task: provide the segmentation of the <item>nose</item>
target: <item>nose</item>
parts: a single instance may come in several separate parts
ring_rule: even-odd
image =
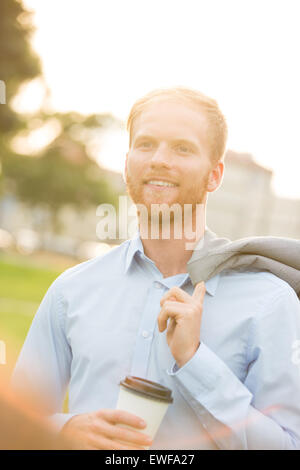
[[[170,158],[169,151],[167,145],[163,144],[160,144],[152,155],[151,162],[151,166],[154,167],[163,167],[170,168]]]

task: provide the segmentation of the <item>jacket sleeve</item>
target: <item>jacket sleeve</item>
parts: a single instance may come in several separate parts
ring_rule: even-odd
[[[299,343],[300,335],[300,303],[293,289],[283,289],[264,313],[254,320],[248,352],[248,367],[246,377],[243,383],[239,380],[227,365],[208,347],[202,342],[194,356],[180,369],[173,368],[167,372],[173,379],[179,390],[195,412],[201,423],[220,449],[238,449],[242,450],[267,449],[300,449],[300,366],[293,358],[293,347]]]

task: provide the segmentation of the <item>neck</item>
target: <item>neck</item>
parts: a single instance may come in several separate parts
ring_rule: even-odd
[[[175,238],[176,232],[174,229],[174,224],[170,223],[170,235],[167,239],[163,236],[161,228],[157,230],[155,238],[151,235],[151,228],[143,226],[139,219],[139,229],[145,255],[153,261],[158,269],[162,273],[164,278],[178,274],[187,272],[187,264],[193,253],[195,247],[199,240],[203,237],[205,229],[205,210],[199,216],[193,215],[192,223],[187,227],[185,225],[181,238]]]

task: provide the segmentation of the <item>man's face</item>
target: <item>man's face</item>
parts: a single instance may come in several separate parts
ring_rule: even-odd
[[[165,203],[170,206],[175,203],[179,203],[183,209],[184,204],[199,204],[204,203],[208,185],[212,164],[209,154],[209,148],[206,137],[207,131],[207,121],[204,114],[190,105],[177,102],[162,100],[148,105],[136,119],[133,126],[131,148],[127,154],[125,171],[127,187],[130,196],[135,204],[144,204],[150,212],[152,204],[160,204]],[[158,182],[170,183],[170,186],[161,186]]]

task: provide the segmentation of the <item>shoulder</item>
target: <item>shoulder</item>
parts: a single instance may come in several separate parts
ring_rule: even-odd
[[[294,289],[285,281],[271,273],[263,271],[259,272],[246,272],[223,271],[220,275],[220,279],[217,292],[220,293],[219,302],[221,311],[227,310],[237,323],[246,325],[249,336],[249,344],[253,344],[261,338],[267,336],[269,341],[277,341],[278,335],[284,336],[288,338],[293,337],[299,337],[300,331],[300,302]]]
[[[127,240],[120,245],[113,248],[108,252],[89,260],[78,264],[66,270],[54,281],[53,286],[59,289],[65,289],[69,287],[73,289],[85,285],[89,285],[95,281],[98,283],[106,279],[116,276],[120,276],[124,269],[126,256],[130,240]]]
[[[254,272],[246,271],[242,272],[230,270],[225,270],[220,275],[220,283],[221,287],[224,292],[229,292],[237,297],[242,304],[244,301],[251,302],[252,305],[257,305],[258,310],[262,310],[266,307],[274,306],[279,302],[291,302],[296,305],[300,305],[300,303],[295,291],[287,282],[275,275],[266,271],[258,271]]]

